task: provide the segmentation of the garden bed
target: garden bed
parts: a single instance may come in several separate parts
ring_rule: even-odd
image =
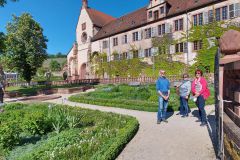
[[[83,92],[89,89],[93,88],[93,86],[91,85],[85,85],[87,86],[81,85],[68,85],[56,86],[52,86],[38,85],[40,86],[22,87],[11,87],[7,88],[7,90],[5,94],[5,98],[13,98],[25,96],[35,96],[45,94],[45,95],[56,94],[69,94],[79,92]]]
[[[115,159],[120,153],[128,142],[133,138],[137,131],[139,125],[136,119],[131,117],[116,114],[71,107],[58,105],[46,104],[32,104],[30,105],[17,103],[19,104],[9,104],[4,107],[4,112],[0,114],[0,159],[21,160],[48,159],[57,160],[61,159],[65,160],[72,159],[81,159],[85,160],[94,159]]]
[[[100,86],[93,92],[85,93],[72,96],[69,99],[70,101],[82,103],[92,104],[105,106],[123,108],[143,111],[156,112],[158,109],[158,96],[157,94],[155,85],[130,86],[122,84],[123,85],[104,85]],[[177,111],[179,108],[179,97],[176,93],[175,88],[171,88],[171,93],[169,103],[168,111]],[[211,95],[210,97],[206,102],[207,105],[214,104],[214,93],[213,86],[210,86]],[[189,104],[190,108],[194,108],[196,107],[195,103],[191,100],[189,100]]]

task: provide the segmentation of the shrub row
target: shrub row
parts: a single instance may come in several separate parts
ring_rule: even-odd
[[[90,104],[100,105],[105,106],[122,108],[136,110],[144,111],[155,112],[158,110],[158,97],[156,92],[155,85],[150,85],[135,87],[130,86],[126,85],[122,84],[124,85],[115,85],[117,86],[111,85],[99,86],[97,90],[93,92],[71,96],[69,99],[71,101]],[[168,111],[177,111],[179,108],[180,103],[179,101],[179,97],[176,93],[175,89],[171,87],[171,93],[169,101]],[[210,89],[212,94],[211,97],[207,100],[206,104],[208,105],[210,104],[214,104],[214,100],[213,89],[211,86]],[[195,103],[191,100],[189,100],[189,104],[190,108],[192,108],[196,107]]]
[[[98,105],[113,107],[123,108],[128,109],[145,111],[156,112],[158,108],[157,103],[150,102],[137,100],[116,99],[109,99],[97,98],[89,97],[82,95],[76,95],[72,96],[68,99],[71,101],[82,103]]]

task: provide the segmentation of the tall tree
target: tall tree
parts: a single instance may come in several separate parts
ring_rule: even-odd
[[[3,7],[7,4],[7,0],[0,0],[0,6]],[[14,2],[19,1],[17,0],[10,0]]]
[[[5,42],[5,37],[4,33],[0,32],[0,57],[1,55],[2,54],[5,47],[4,40]]]
[[[15,69],[29,84],[34,75],[36,74],[38,68],[40,68],[47,57],[46,48],[47,50],[47,43],[46,45],[47,39],[43,34],[43,30],[40,25],[40,24],[36,22],[30,14],[24,12],[20,17],[14,16],[12,22],[8,23],[7,27],[7,31],[5,43],[6,47],[6,51],[4,54],[7,60],[8,66],[12,66],[10,67]]]

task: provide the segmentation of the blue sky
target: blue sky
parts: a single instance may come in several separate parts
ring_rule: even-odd
[[[0,8],[0,31],[6,32],[5,28],[7,23],[11,21],[13,13],[19,17],[22,13],[26,12],[30,13],[37,22],[39,22],[44,30],[44,34],[49,40],[48,44],[48,48],[47,53],[54,54],[58,52],[67,53],[70,49],[72,45],[75,40],[75,29],[80,11],[82,0],[20,0],[16,3],[10,2],[3,8]],[[89,6],[97,10],[101,11],[114,17],[119,17],[126,14],[131,12],[148,4],[149,0],[89,0]]]

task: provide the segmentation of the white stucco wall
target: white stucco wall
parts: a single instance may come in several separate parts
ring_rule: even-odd
[[[80,74],[80,69],[83,63],[87,63],[88,59],[88,50],[90,46],[92,52],[103,52],[107,53],[108,57],[114,58],[110,55],[115,51],[119,53],[128,52],[131,50],[131,46],[135,46],[135,48],[139,50],[144,55],[144,50],[152,47],[151,39],[144,39],[144,30],[148,28],[157,28],[161,24],[165,23],[170,25],[172,29],[172,33],[175,40],[179,39],[183,36],[182,33],[187,31],[192,27],[193,15],[206,12],[214,8],[214,9],[225,6],[229,6],[231,4],[240,2],[240,0],[230,0],[222,2],[217,4],[196,10],[191,12],[167,19],[163,20],[129,31],[116,35],[90,43],[90,38],[97,33],[98,29],[94,28],[91,20],[87,13],[87,11],[83,8],[80,13],[79,20],[76,31],[76,37],[78,45],[78,64],[79,76]],[[180,61],[187,63],[187,56],[189,64],[193,64],[197,53],[193,49],[193,43],[187,43],[188,49],[188,57],[186,52],[178,57]],[[184,25],[183,27],[183,31],[174,31],[174,21],[183,18]],[[82,27],[82,23],[86,23],[86,32],[89,38],[86,43],[82,43],[81,38],[82,32],[83,34]],[[132,39],[132,32],[137,32],[141,33],[141,40],[133,42]],[[150,7],[156,6],[156,8],[162,7],[159,4],[163,2],[159,0],[156,1],[154,0],[151,2],[153,3]],[[122,38],[124,35],[128,35],[128,44],[122,44]],[[109,41],[109,47],[103,50],[103,41]],[[113,47],[113,38],[118,37],[118,45]],[[232,20],[238,22],[240,21],[240,16]],[[68,58],[71,57],[72,51],[68,54]]]
[[[239,2],[239,0],[230,0],[228,1],[222,2],[214,5],[199,9],[199,10],[194,11],[187,13],[189,14],[184,14],[161,21],[152,24],[139,28],[123,33],[97,41],[92,44],[92,48],[94,48],[94,50],[98,50],[96,48],[100,47],[99,51],[108,53],[108,56],[110,56],[112,52],[116,51],[116,52],[120,53],[127,52],[131,49],[131,45],[136,47],[137,49],[142,50],[153,47],[152,46],[151,39],[144,39],[142,35],[142,40],[133,42],[132,39],[132,33],[135,32],[142,32],[142,34],[144,34],[144,30],[151,27],[152,28],[156,27],[161,24],[165,23],[166,24],[170,24],[171,27],[173,32],[172,33],[175,40],[178,40],[182,38],[184,32],[186,35],[186,31],[191,29],[193,20],[193,15],[201,13],[207,12],[212,9],[215,8],[215,9],[221,7],[232,4],[233,3]],[[188,45],[188,57],[186,52],[181,56],[184,57],[181,61],[187,63],[187,56],[188,58],[188,63],[193,64],[197,53],[193,50],[193,43],[189,42],[188,41],[187,47]],[[184,22],[183,31],[174,31],[174,21],[180,19],[183,18],[183,24]],[[110,47],[105,49],[102,48],[102,42],[107,40],[108,42],[110,39]],[[128,40],[130,40],[130,42],[126,44],[122,44],[122,36],[124,35],[128,35]],[[113,38],[115,38],[118,37],[118,46],[113,46]]]

